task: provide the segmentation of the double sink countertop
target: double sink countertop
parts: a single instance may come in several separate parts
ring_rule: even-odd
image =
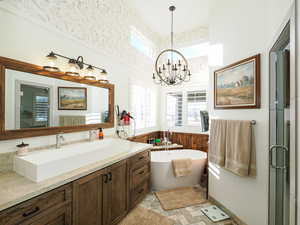
[[[78,158],[73,158],[80,155],[80,162],[84,161],[83,166],[79,166],[74,169],[68,168],[69,172],[58,173],[58,175],[36,182],[22,176],[13,171],[11,172],[0,173],[0,211],[49,191],[94,172],[107,167],[124,159],[126,159],[138,153],[152,148],[152,145],[127,141],[115,138],[107,138],[104,140],[99,140],[91,142],[85,142],[78,144],[71,144],[61,148],[62,149],[52,149],[30,152],[29,155],[22,157],[16,157],[15,162],[18,160],[23,160],[30,164],[33,167],[43,166],[49,162],[51,165],[51,160],[55,161],[54,165],[58,162],[68,165],[68,159],[72,159],[76,163],[78,162]],[[88,155],[94,155],[93,161],[88,161],[92,158]],[[53,167],[46,167],[49,171],[50,168],[53,173]],[[92,151],[88,150],[93,147]]]

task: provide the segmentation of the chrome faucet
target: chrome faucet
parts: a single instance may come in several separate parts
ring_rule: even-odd
[[[61,147],[62,141],[65,141],[65,138],[63,137],[63,133],[60,133],[56,135],[56,148],[59,149]]]
[[[96,134],[97,134],[97,130],[89,130],[89,140],[90,142],[94,140],[92,139],[94,139]]]

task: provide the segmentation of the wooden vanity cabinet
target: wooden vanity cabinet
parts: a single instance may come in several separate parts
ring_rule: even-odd
[[[127,213],[143,199],[150,190],[150,151],[145,151],[127,159],[123,160],[104,169],[100,170],[53,190],[22,203],[0,212],[0,225],[116,225],[125,217]]]

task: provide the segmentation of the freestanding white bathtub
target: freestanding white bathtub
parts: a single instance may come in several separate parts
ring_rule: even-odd
[[[182,150],[160,151],[155,151],[151,152],[151,172],[152,190],[156,191],[175,188],[180,187],[193,186],[199,184],[203,171],[205,167],[207,155],[205,152],[186,149]],[[175,159],[180,159],[183,158],[191,158],[193,162],[192,163],[192,174],[188,176],[184,177],[180,177],[176,178],[173,173],[172,160]]]

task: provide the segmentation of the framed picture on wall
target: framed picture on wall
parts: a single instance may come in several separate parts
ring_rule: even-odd
[[[258,54],[225,67],[217,70],[214,73],[214,109],[241,109],[260,108],[260,54]]]
[[[87,88],[73,87],[58,87],[58,110],[87,110]]]

